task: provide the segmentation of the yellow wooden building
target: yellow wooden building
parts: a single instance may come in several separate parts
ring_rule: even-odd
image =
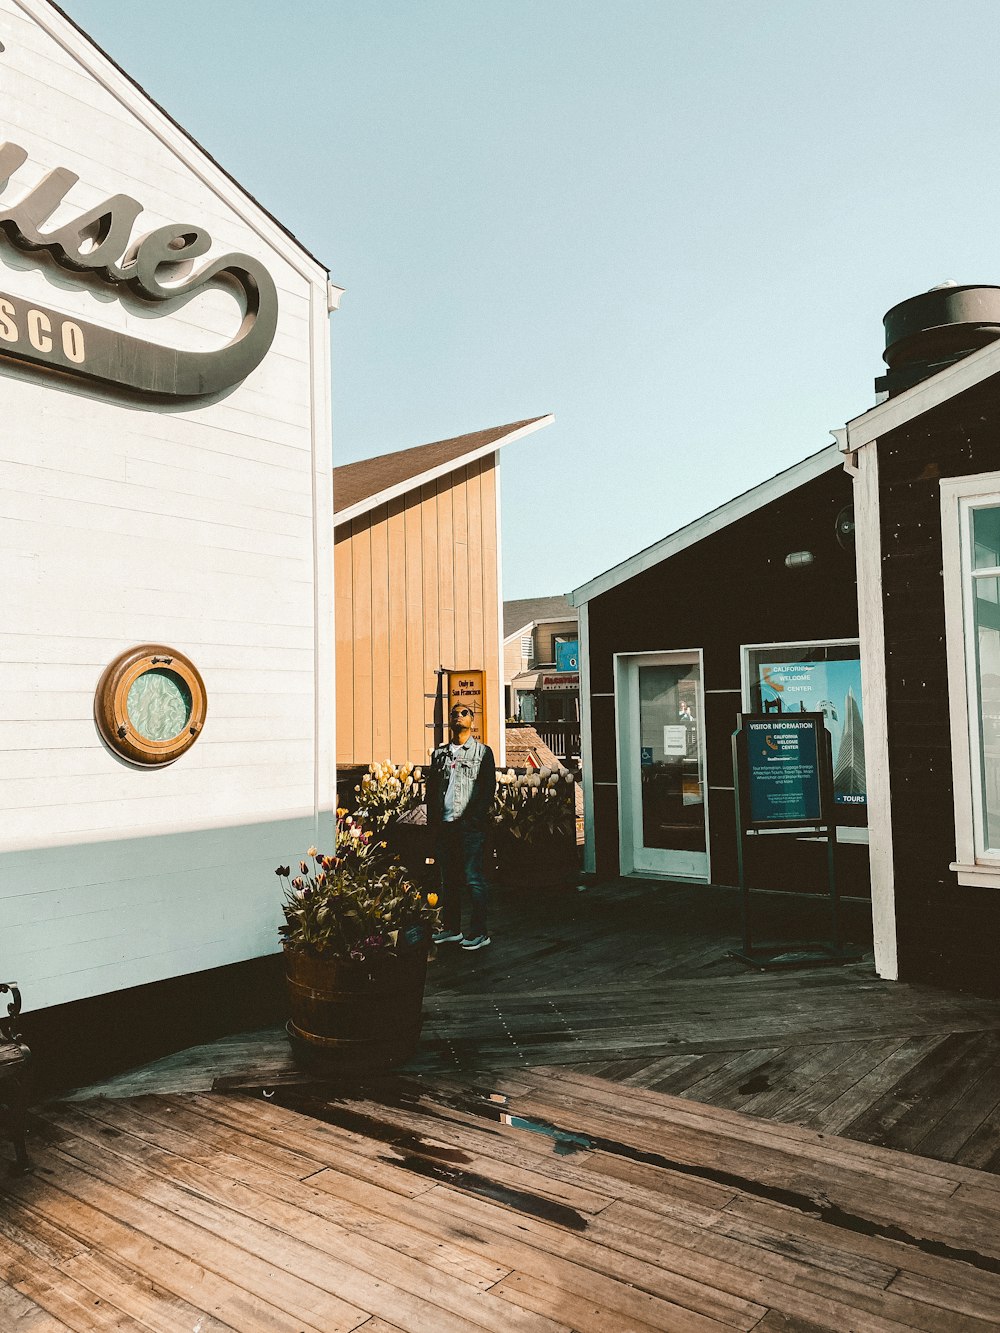
[[[438,672],[483,672],[483,705],[478,727],[502,764],[504,760],[504,714],[501,615],[499,448],[549,424],[554,418],[545,415],[368,459],[334,469],[337,766],[344,767],[378,761],[424,763],[434,743]]]

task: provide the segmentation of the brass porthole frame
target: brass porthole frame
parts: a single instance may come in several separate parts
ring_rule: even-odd
[[[202,677],[192,661],[184,654],[161,644],[142,644],[123,652],[106,667],[97,686],[94,709],[95,720],[103,740],[117,754],[131,764],[142,767],[160,767],[173,762],[189,749],[201,733],[207,712],[206,692]],[[177,736],[164,740],[153,740],[139,733],[128,714],[127,705],[130,689],[137,679],[149,671],[167,668],[182,679],[191,694],[191,713],[185,727]]]

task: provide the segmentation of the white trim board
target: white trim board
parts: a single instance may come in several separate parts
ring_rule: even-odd
[[[498,450],[494,448],[495,542],[497,617],[498,640],[497,651],[497,710],[499,738],[495,751],[496,764],[504,769],[507,763],[506,748],[506,689],[503,632],[503,579],[500,458]]]
[[[503,640],[504,646],[528,631],[544,625],[564,623],[575,620],[579,624],[579,616],[572,613],[577,608],[571,608],[566,615],[555,617],[549,617],[527,622],[519,629],[508,634]]]
[[[334,526],[339,526],[415,489],[482,458],[498,452],[501,447],[552,423],[555,419],[553,414],[548,414],[485,445],[475,448],[467,453],[408,478],[334,513]]]
[[[842,464],[841,450],[838,444],[828,446],[726,503],[568,593],[569,602],[578,607],[752,513]]]
[[[885,673],[885,635],[882,597],[878,457],[877,450],[863,449],[857,456],[858,469],[854,479],[856,526],[856,561],[868,814],[869,852],[874,946],[876,971],[883,978],[898,980],[898,966],[888,738],[887,695]]]
[[[589,609],[586,603],[580,608],[578,627],[580,643],[580,665],[579,688],[581,736],[581,764],[583,784],[584,824],[584,842],[583,865],[584,873],[596,873],[595,816],[593,765],[593,743],[590,680],[589,631]]]
[[[1000,373],[1000,342],[992,342],[906,390],[847,422],[846,426],[830,433],[835,435],[843,452],[850,453],[920,416],[929,410]]]
[[[979,726],[971,721],[980,711],[975,682],[977,674],[970,587],[971,563],[962,552],[966,541],[972,542],[968,524],[970,507],[1000,505],[1000,471],[941,479],[940,490],[947,663],[956,842],[956,860],[948,867],[957,874],[959,885],[1000,888],[1000,865],[995,850],[976,846],[982,841],[985,824]]]

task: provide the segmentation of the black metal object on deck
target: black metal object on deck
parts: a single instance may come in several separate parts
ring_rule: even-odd
[[[737,856],[742,918],[742,948],[729,956],[762,970],[823,963],[838,964],[859,961],[861,951],[842,943],[836,865],[837,828],[835,818],[832,742],[822,713],[791,712],[740,715],[740,725],[732,736],[732,747],[737,830]],[[825,839],[830,938],[824,941],[790,942],[777,946],[754,946],[750,887],[747,881],[745,862],[746,837],[782,835]],[[789,772],[789,766],[798,766],[794,780]],[[787,754],[781,753],[785,736]]]
[[[0,995],[7,994],[11,996],[6,1015],[0,1014],[0,1135],[13,1142],[15,1154],[15,1171],[24,1172],[29,1166],[25,1140],[26,1128],[26,1115],[30,1098],[30,1066],[31,1054],[18,1029],[18,1020],[21,1010],[20,994],[16,983],[0,983]]]

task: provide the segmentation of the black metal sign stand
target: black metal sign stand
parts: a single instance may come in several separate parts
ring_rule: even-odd
[[[840,905],[836,874],[836,832],[831,738],[821,713],[789,713],[781,714],[740,714],[740,727],[733,733],[732,741],[737,830],[738,877],[741,894],[743,948],[729,955],[759,969],[821,964],[842,964],[859,960],[862,952],[841,941]],[[779,946],[756,946],[753,940],[750,891],[745,870],[746,838],[764,835],[825,838],[830,930],[830,940],[818,942],[790,943]],[[807,787],[786,810],[768,809],[760,797],[770,775],[765,768],[755,768],[750,752],[752,732],[776,731],[792,726],[808,732],[815,738],[815,771],[807,771]],[[793,763],[794,750],[786,761],[767,754],[766,760]],[[785,778],[781,769],[775,765],[776,782]],[[773,744],[769,735],[764,744]]]

